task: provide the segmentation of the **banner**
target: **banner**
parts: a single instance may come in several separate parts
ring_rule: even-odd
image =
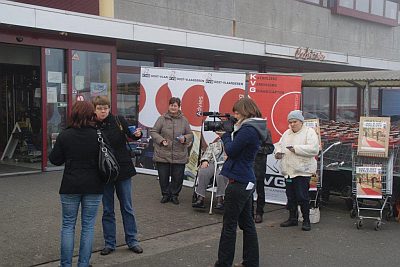
[[[168,101],[172,96],[181,98],[181,109],[184,115],[188,120],[191,128],[195,136],[191,152],[189,164],[186,167],[185,172],[190,181],[193,181],[196,174],[194,173],[197,169],[196,163],[200,148],[200,142],[208,144],[218,137],[214,132],[205,132],[201,133],[203,120],[208,118],[201,116],[201,112],[208,111],[215,111],[223,113],[232,113],[232,109],[233,105],[237,100],[245,95],[245,73],[231,73],[200,71],[181,70],[173,69],[146,67],[141,67],[141,77],[139,109],[139,127],[142,127],[144,135],[138,147],[143,149],[144,153],[139,157],[136,163],[139,171],[152,174],[157,174],[154,163],[152,162],[153,150],[152,142],[148,132],[149,128],[153,127],[158,117],[168,111]]]
[[[289,112],[296,109],[300,109],[301,105],[301,76],[268,74],[256,74],[249,74],[248,96],[256,102],[268,124],[268,128],[271,132],[273,143],[277,143],[282,135],[288,128],[287,116]],[[275,159],[273,155],[268,155],[267,160],[267,165],[265,182],[266,202],[278,204],[286,204],[285,183],[280,171],[280,162]]]
[[[357,155],[363,156],[378,157],[387,157],[388,155],[389,134],[390,128],[390,117],[360,117],[359,132],[358,144]]]

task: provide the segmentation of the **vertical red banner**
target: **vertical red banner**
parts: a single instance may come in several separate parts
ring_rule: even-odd
[[[282,134],[288,129],[287,116],[289,112],[295,109],[300,109],[301,105],[301,83],[302,79],[301,76],[289,75],[261,74],[249,74],[249,85],[248,93],[249,97],[255,101],[261,110],[263,117],[267,119],[268,127],[271,131],[272,137],[274,143],[278,142]]]

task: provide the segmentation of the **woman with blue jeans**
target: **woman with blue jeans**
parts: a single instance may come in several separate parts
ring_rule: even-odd
[[[214,267],[231,267],[234,259],[237,224],[243,232],[243,259],[241,263],[233,265],[240,267],[259,267],[259,254],[258,239],[256,230],[252,215],[252,198],[256,181],[255,175],[253,169],[255,158],[261,144],[267,138],[266,121],[260,118],[262,115],[254,101],[248,98],[242,98],[234,104],[233,108],[234,116],[238,120],[234,127],[234,132],[227,131],[222,137],[227,158],[220,173],[230,179],[225,192],[225,210],[223,218],[223,226],[219,244],[218,259]]]
[[[105,185],[103,199],[103,213],[102,220],[105,245],[100,254],[107,255],[115,251],[116,245],[116,225],[114,207],[114,194],[115,192],[119,201],[123,224],[125,235],[125,241],[129,249],[135,253],[142,253],[143,251],[137,238],[137,227],[132,202],[132,184],[131,177],[137,174],[131,158],[130,151],[128,151],[126,144],[126,136],[136,140],[142,137],[141,129],[137,128],[133,133],[129,131],[127,122],[122,116],[115,116],[110,113],[110,100],[105,96],[98,96],[93,101],[98,122],[98,126],[103,132],[105,140],[109,143],[120,166],[120,172],[117,181]]]
[[[65,163],[65,167],[59,192],[62,206],[61,254],[61,267],[67,267],[72,266],[72,260],[74,248],[74,243],[75,229],[79,208],[81,205],[81,223],[82,227],[80,241],[78,264],[79,267],[88,267],[90,261],[94,231],[94,226],[99,205],[101,201],[103,192],[104,185],[101,180],[98,171],[98,161],[99,147],[96,130],[94,126],[94,109],[92,104],[87,102],[76,102],[72,108],[70,124],[67,128],[59,134],[53,149],[49,157],[50,162],[55,165],[61,165]]]

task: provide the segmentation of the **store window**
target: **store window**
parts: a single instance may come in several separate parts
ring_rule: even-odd
[[[60,132],[67,127],[67,105],[68,97],[65,56],[65,51],[61,49],[45,48],[46,70],[46,80],[47,102],[46,106],[47,112],[47,139],[47,158],[51,152],[57,137]],[[47,166],[53,166],[49,161]]]
[[[353,9],[354,7],[354,1],[352,0],[339,0],[339,6]]]
[[[391,1],[386,1],[385,10],[385,17],[392,19],[396,19],[397,18],[398,8],[398,4]]]
[[[136,67],[147,66],[154,66],[154,62],[153,61],[139,60],[133,60],[121,59],[117,59],[117,65],[120,66]]]
[[[375,0],[371,1],[371,14],[377,15],[379,16],[383,16],[384,14],[384,0]]]
[[[117,73],[117,111],[119,115],[124,116],[128,123],[128,125],[133,125],[138,126],[139,95],[140,89],[140,74],[122,73]]]
[[[371,1],[367,0],[356,0],[356,10],[363,12],[369,13],[369,2]]]
[[[330,120],[329,112],[329,108],[330,98],[329,99],[330,91],[330,87],[303,87],[303,111],[306,119],[318,118],[322,120]]]
[[[214,68],[213,64],[211,62],[203,60],[195,59],[178,58],[170,57],[165,57],[164,60],[164,67],[169,68],[183,69],[200,70],[213,70]]]
[[[379,94],[380,88],[374,87],[372,87],[369,89],[370,95],[369,101],[370,105],[369,115],[372,116],[378,116],[380,115],[379,104]]]
[[[337,93],[336,116],[336,120],[340,122],[341,121],[347,121],[354,122],[358,121],[358,108],[357,104],[358,100],[358,88],[356,87],[338,87],[337,89]]]
[[[73,50],[72,53],[72,99],[73,103],[78,100],[85,100],[90,101],[97,96],[107,96],[111,99],[111,54],[105,53],[82,51]]]

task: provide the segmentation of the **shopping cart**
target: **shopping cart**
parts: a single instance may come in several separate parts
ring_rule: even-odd
[[[362,228],[364,219],[375,220],[375,230],[381,230],[382,224],[383,213],[386,207],[387,209],[385,216],[388,221],[394,212],[390,200],[392,195],[393,173],[393,150],[389,149],[388,157],[370,157],[357,155],[357,146],[353,146],[352,155],[353,162],[352,171],[352,181],[353,209],[351,210],[350,217],[357,218],[356,225],[357,229]]]

